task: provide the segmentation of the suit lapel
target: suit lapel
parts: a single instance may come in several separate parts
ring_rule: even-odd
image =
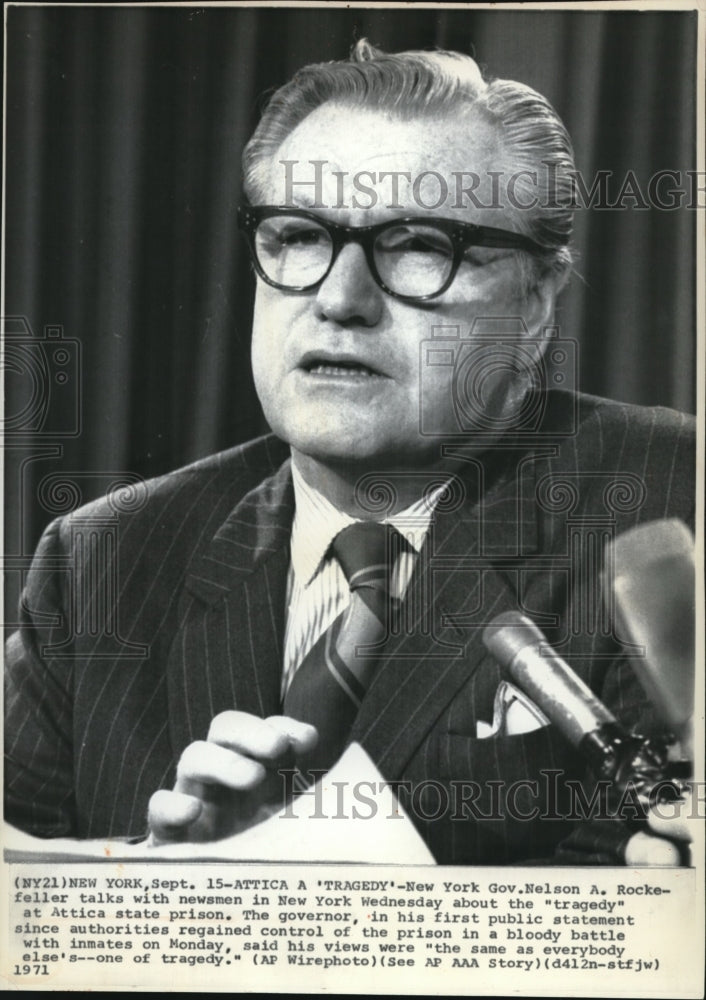
[[[517,606],[525,557],[536,551],[535,465],[532,456],[514,451],[503,456],[503,471],[489,469],[474,459],[463,479],[465,500],[454,510],[436,513],[407,592],[406,607],[412,611],[400,635],[389,638],[377,673],[365,697],[351,737],[364,746],[388,778],[395,779],[456,694],[490,658],[481,640],[482,631],[495,615]]]
[[[206,549],[193,560],[187,573],[178,629],[168,657],[167,675],[171,738],[175,757],[194,739],[205,739],[213,716],[229,708],[264,716],[279,712],[283,634],[290,535],[294,504],[289,460],[278,471],[243,498],[214,535]]]

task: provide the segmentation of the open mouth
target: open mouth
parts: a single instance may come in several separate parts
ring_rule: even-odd
[[[353,359],[311,355],[302,360],[301,368],[309,374],[314,376],[348,378],[352,377],[367,378],[385,377],[381,372],[359,361]]]

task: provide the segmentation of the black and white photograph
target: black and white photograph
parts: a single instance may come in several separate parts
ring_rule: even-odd
[[[12,989],[138,989],[554,996],[702,996],[704,937],[703,515],[704,9],[697,4],[452,4],[5,4],[3,267],[4,499],[4,979]]]

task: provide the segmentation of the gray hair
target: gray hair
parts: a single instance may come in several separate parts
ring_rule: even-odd
[[[573,150],[567,130],[551,104],[532,88],[514,81],[484,78],[474,58],[452,51],[384,53],[363,39],[354,46],[349,60],[307,65],[272,96],[243,155],[244,192],[252,202],[263,201],[272,163],[283,142],[309,114],[327,102],[384,111],[405,120],[433,116],[471,106],[497,128],[504,152],[512,156],[516,180],[524,176],[524,189],[535,201],[535,208],[521,213],[523,228],[546,252],[532,256],[531,274],[525,270],[524,280],[531,283],[550,271],[560,278],[567,278],[574,257],[569,245],[573,220]],[[522,193],[519,182],[515,188],[518,198]]]

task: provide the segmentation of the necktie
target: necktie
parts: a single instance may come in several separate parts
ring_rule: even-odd
[[[390,576],[396,558],[406,542],[392,526],[371,522],[358,522],[344,529],[333,541],[332,549],[346,576],[351,592],[350,604],[316,642],[297,670],[284,699],[284,714],[312,724],[320,732],[317,747],[297,764],[302,769],[328,770],[340,755],[347,741],[363,697],[372,679],[380,650],[399,602],[390,596]]]

